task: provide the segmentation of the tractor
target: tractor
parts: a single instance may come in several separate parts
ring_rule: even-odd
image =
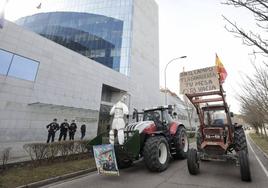
[[[197,112],[199,118],[200,126],[197,132],[196,137],[196,143],[197,147],[189,149],[187,160],[188,170],[190,174],[194,175],[198,174],[200,170],[199,170],[201,161],[225,161],[229,160],[240,166],[240,173],[242,181],[251,181],[251,177],[249,165],[247,143],[245,134],[242,126],[232,122],[233,113],[229,112],[229,108],[225,99],[225,93],[223,89],[221,82],[219,90],[200,93],[185,94],[194,106]]]
[[[172,117],[173,110],[171,105],[167,106],[168,107],[162,106],[143,110],[142,112],[138,112],[135,108],[132,116],[135,122],[127,125],[124,130],[125,140],[123,146],[116,143],[114,145],[117,163],[119,168],[125,168],[131,166],[133,162],[142,158],[146,166],[150,171],[157,172],[161,172],[167,169],[171,157],[175,159],[185,159],[187,156],[189,145],[187,134],[184,125],[175,121]],[[105,144],[109,144],[108,131],[99,135],[89,142],[89,146]]]

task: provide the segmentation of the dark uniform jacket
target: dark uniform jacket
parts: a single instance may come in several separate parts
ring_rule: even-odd
[[[81,129],[81,132],[84,133],[86,132],[86,128],[85,124],[83,124],[80,129]]]
[[[69,124],[65,122],[63,122],[62,124],[61,122],[60,128],[60,132],[66,133],[67,132],[69,128]]]
[[[57,132],[55,131],[59,130],[59,124],[54,122],[50,123],[50,124],[46,126],[48,130],[48,132]]]
[[[71,123],[69,127],[69,131],[73,133],[76,132],[77,127],[76,123]]]

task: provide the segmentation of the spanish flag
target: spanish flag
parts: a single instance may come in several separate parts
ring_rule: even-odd
[[[224,67],[217,54],[216,55],[216,60],[215,62],[217,69],[218,72],[220,77],[220,83],[224,83],[225,80],[227,76],[227,72]]]

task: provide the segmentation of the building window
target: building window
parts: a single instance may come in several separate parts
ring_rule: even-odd
[[[10,52],[5,51],[0,49],[0,74],[2,74],[6,76],[11,76],[22,79],[30,81],[35,81],[35,80],[39,65],[39,62],[20,56]]]
[[[6,51],[0,50],[0,74],[7,75],[8,70],[13,56],[13,54]]]
[[[35,79],[39,64],[38,62],[16,55],[15,54],[11,64],[10,69],[8,73],[8,76],[13,76],[18,78],[27,80],[32,81],[36,80]]]

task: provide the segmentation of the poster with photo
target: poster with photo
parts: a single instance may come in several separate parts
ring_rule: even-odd
[[[111,144],[108,144],[104,145],[99,145],[93,146],[94,156],[98,173],[99,174],[110,175],[114,175],[119,176],[119,172],[117,164],[115,155],[114,146]]]

